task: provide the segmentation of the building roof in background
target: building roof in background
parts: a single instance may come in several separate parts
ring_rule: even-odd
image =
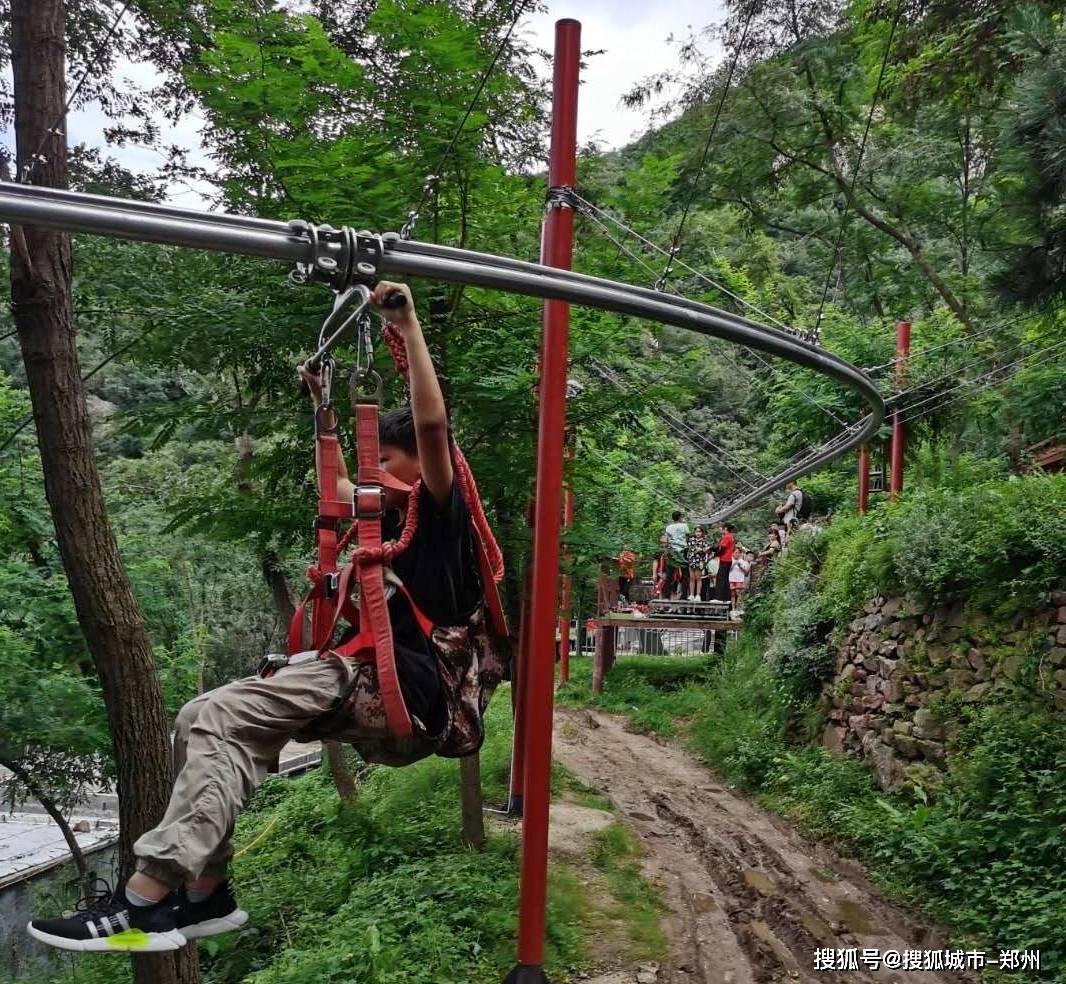
[[[29,813],[0,814],[0,891],[14,883],[43,872],[69,859],[70,852],[60,829],[47,815]],[[119,829],[117,820],[98,818],[80,818],[76,816],[70,819],[72,827],[81,828],[75,835],[79,845],[85,852],[107,846],[117,841]]]

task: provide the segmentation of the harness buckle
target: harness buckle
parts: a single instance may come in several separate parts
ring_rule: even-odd
[[[354,499],[355,515],[356,519],[381,519],[385,512],[385,488],[377,483],[372,485],[358,485],[355,489]]]
[[[288,655],[277,653],[268,653],[262,657],[257,667],[256,675],[264,679],[274,675],[278,670],[290,664]]]
[[[352,405],[369,403],[381,406],[383,392],[383,384],[380,376],[374,369],[362,370],[355,369],[350,376],[349,392]]]
[[[323,579],[323,596],[328,599],[336,596],[339,585],[339,572],[330,572],[325,575]]]

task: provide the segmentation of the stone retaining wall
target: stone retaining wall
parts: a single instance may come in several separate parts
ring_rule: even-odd
[[[824,746],[836,756],[853,755],[867,760],[884,790],[894,790],[944,764],[950,740],[958,726],[958,705],[994,699],[996,691],[1016,687],[1021,681],[1045,691],[1060,709],[1066,710],[1066,591],[1053,593],[1051,609],[1020,614],[1005,625],[958,603],[921,611],[904,599],[879,597],[867,603],[864,614],[852,621],[837,653],[835,678],[823,691],[822,707],[828,722],[821,739]]]

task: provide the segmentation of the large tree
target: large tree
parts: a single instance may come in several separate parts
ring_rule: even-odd
[[[120,854],[123,874],[132,870],[132,842],[161,818],[170,794],[171,766],[168,722],[145,621],[133,593],[109,523],[93,447],[92,431],[77,352],[71,288],[72,260],[69,235],[39,227],[13,227],[11,234],[11,283],[13,311],[36,423],[47,499],[81,627],[98,674],[108,715],[118,779],[121,831]],[[67,185],[65,43],[63,0],[12,0],[12,55],[17,163],[19,174],[34,184],[63,188]],[[134,959],[134,980],[140,984],[191,984],[200,978],[194,951],[173,955],[142,956]]]

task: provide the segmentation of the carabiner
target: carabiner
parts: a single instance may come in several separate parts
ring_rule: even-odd
[[[313,365],[330,351],[347,329],[366,314],[370,306],[371,290],[366,284],[355,284],[342,291],[336,293],[332,310],[324,321],[319,334],[319,348],[307,362]],[[350,314],[346,310],[355,297],[359,297],[359,302]]]

